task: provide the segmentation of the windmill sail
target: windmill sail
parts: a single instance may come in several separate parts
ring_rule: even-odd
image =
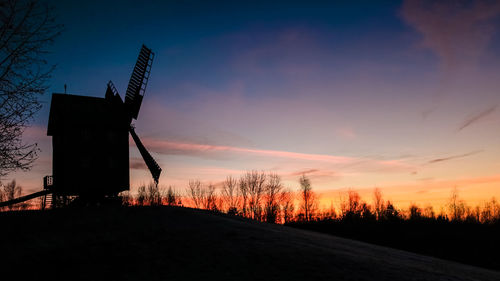
[[[125,105],[128,111],[130,119],[137,119],[138,113],[140,108],[147,84],[151,70],[154,54],[151,50],[144,45],[143,44],[129,82],[125,98]]]
[[[130,128],[130,132],[134,141],[146,164],[151,173],[156,184],[158,184],[160,175],[162,170],[160,167],[150,154],[146,149],[135,132],[134,128],[131,126]]]
[[[121,98],[112,81],[109,81],[107,85],[107,89],[105,95],[105,99],[109,101],[113,101],[119,103],[119,104],[123,104],[123,102],[121,99]]]

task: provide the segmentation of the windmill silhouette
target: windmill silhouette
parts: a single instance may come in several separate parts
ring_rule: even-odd
[[[150,49],[143,45],[139,54],[139,56],[130,79],[126,93],[124,105],[129,118],[129,131],[139,151],[152,175],[153,178],[156,184],[158,184],[160,175],[162,170],[157,163],[144,146],[135,132],[135,127],[131,123],[132,119],[137,120],[138,115],[145,92],[151,70],[154,54]],[[120,97],[116,89],[111,81],[109,81],[106,96],[108,99],[113,98],[117,101]]]
[[[104,202],[111,202],[107,198],[116,198],[119,192],[130,189],[129,174],[129,132],[132,137],[150,172],[157,187],[162,169],[147,150],[136,133],[132,121],[137,119],[151,71],[154,53],[143,44],[128,85],[124,102],[112,82],[108,82],[104,98],[66,94],[66,86],[64,94],[53,93],[51,103],[47,135],[52,136],[53,158],[52,165],[53,175],[43,177],[43,190],[8,201],[0,202],[0,207],[7,206],[43,196],[42,208],[63,206],[71,201],[86,204]]]
[[[52,137],[53,151],[53,175],[44,178],[44,188],[46,192],[44,199],[45,205],[57,206],[62,205],[72,198],[77,198],[81,201],[86,202],[98,201],[104,198],[116,196],[120,191],[129,190],[129,132],[132,137],[157,186],[162,169],[147,150],[136,133],[132,121],[137,119],[151,71],[154,54],[150,49],[143,45],[132,73],[127,89],[124,102],[112,82],[108,81],[105,97],[101,98],[64,94],[53,94],[51,104],[47,134]]]

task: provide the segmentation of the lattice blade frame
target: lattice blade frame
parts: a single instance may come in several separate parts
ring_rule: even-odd
[[[154,53],[149,48],[144,45],[143,44],[130,79],[126,93],[125,98],[125,105],[129,114],[130,119],[137,119],[140,108],[149,78],[154,57]]]
[[[130,127],[130,132],[135,143],[148,168],[149,169],[156,184],[158,184],[160,175],[162,170],[161,168],[151,155],[144,146],[135,132],[135,130],[133,126]]]

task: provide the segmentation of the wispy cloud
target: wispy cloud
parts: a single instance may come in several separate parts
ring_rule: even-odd
[[[475,63],[486,48],[495,33],[497,28],[493,19],[500,15],[500,2],[483,0],[473,1],[462,0],[452,1],[439,1],[405,0],[402,10],[402,15],[405,21],[412,26],[423,35],[421,46],[431,49],[441,58],[443,66],[447,70],[452,70],[463,63]]]
[[[319,161],[337,164],[350,163],[356,160],[356,158],[350,157],[319,154],[312,154],[274,150],[256,149],[231,146],[189,143],[173,142],[164,140],[144,139],[143,141],[145,145],[153,151],[162,154],[171,154],[176,155],[180,154],[187,155],[196,155],[201,156],[219,152],[229,152],[281,158],[294,159],[298,160]]]
[[[457,130],[458,131],[460,131],[473,124],[477,122],[491,114],[496,110],[497,106],[498,105],[494,105],[494,106],[488,108],[478,113],[471,116],[464,120]]]
[[[297,176],[309,174],[318,172],[320,170],[316,169],[304,169],[306,170],[301,170],[290,173],[291,176]]]
[[[446,157],[433,159],[427,162],[427,164],[431,164],[441,162],[457,159],[466,157],[474,155],[479,153],[483,151],[484,150],[476,150],[478,151],[473,151],[468,153]]]
[[[259,161],[264,160],[268,163],[279,163],[283,171],[291,168],[286,174],[287,176],[296,171],[322,177],[324,176],[335,177],[339,176],[339,172],[345,173],[355,171],[362,171],[370,173],[377,172],[406,172],[416,167],[400,159],[392,160],[379,160],[365,157],[345,156],[340,156],[324,154],[317,154],[294,152],[278,150],[271,150],[241,147],[235,146],[177,142],[166,140],[145,138],[143,141],[144,145],[153,152],[164,155],[180,155],[196,157],[208,159],[227,159],[230,161],[243,157],[248,160],[251,157]],[[305,167],[312,167],[307,169],[296,169],[300,166]]]
[[[339,180],[345,176],[350,176],[346,173],[342,173],[335,170],[330,169],[326,168],[315,168],[313,169],[305,169],[293,171],[287,174],[283,174],[283,179],[291,181],[296,181],[298,176],[306,175],[310,178],[316,183],[331,183]]]
[[[130,159],[130,165],[129,165],[131,169],[144,170],[148,170],[148,169],[143,159],[135,157]]]

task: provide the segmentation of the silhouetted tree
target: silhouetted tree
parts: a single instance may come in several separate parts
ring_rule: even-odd
[[[452,190],[448,206],[450,211],[451,219],[455,221],[461,220],[465,215],[465,202],[459,199],[458,193],[458,189],[456,187]]]
[[[137,198],[136,196],[136,201],[137,205],[142,206],[145,204],[146,199],[147,195],[146,190],[146,186],[144,185],[140,185],[138,189]]]
[[[208,210],[216,211],[218,210],[217,201],[216,187],[212,184],[209,184],[205,192],[204,191],[205,196],[203,198],[203,207]]]
[[[5,0],[0,2],[0,178],[15,170],[29,170],[37,156],[37,144],[27,144],[22,141],[22,134],[35,114],[42,107],[38,99],[48,89],[47,82],[53,69],[42,57],[47,53],[47,48],[59,34],[62,27],[56,24],[48,6],[39,1]]]
[[[284,223],[288,223],[292,222],[294,218],[295,204],[294,205],[295,198],[295,194],[290,189],[286,189],[281,192],[280,197],[280,202],[282,211],[283,221]]]
[[[1,181],[0,184],[0,202],[3,202],[5,199],[4,200],[5,196],[3,191],[3,187]],[[0,207],[0,211],[3,210],[3,207]]]
[[[385,207],[382,196],[382,194],[379,188],[375,188],[374,190],[373,199],[373,205],[375,214],[377,219],[381,219],[380,218],[384,211]]]
[[[392,203],[392,202],[388,200],[386,204],[386,207],[383,215],[384,219],[391,220],[399,219],[400,218],[400,214],[399,212]]]
[[[175,191],[172,187],[173,186],[169,186],[165,197],[166,205],[169,206],[175,206],[180,205],[179,203],[180,199],[176,192]]]
[[[151,183],[148,184],[147,189],[146,199],[148,204],[151,206],[157,206],[161,205],[161,194],[160,192],[157,184],[151,182]]]
[[[248,196],[248,205],[250,212],[251,218],[258,220],[262,220],[262,208],[261,204],[262,199],[265,189],[266,176],[264,172],[251,171],[246,173],[243,177],[245,184],[247,188]]]
[[[435,213],[433,207],[434,206],[428,205],[423,209],[422,214],[423,216],[427,218],[435,218]]]
[[[409,219],[412,220],[420,219],[422,216],[422,211],[415,203],[411,203],[408,210],[409,214]]]
[[[337,215],[333,202],[334,201],[331,201],[330,208],[326,211],[324,215],[324,219],[334,219],[338,216]]]
[[[480,214],[481,220],[484,223],[492,223],[496,221],[500,221],[500,206],[494,197],[492,199],[486,202],[485,202]]]
[[[352,190],[348,190],[347,193],[347,199],[341,201],[341,205],[342,215],[343,219],[358,219],[363,217],[363,214],[369,206],[365,203],[361,201],[361,198],[358,192]]]
[[[355,217],[360,217],[361,211],[361,207],[360,209],[361,203],[361,199],[359,193],[355,191],[351,190],[349,190],[348,193],[348,206],[347,213],[352,216]]]
[[[236,179],[229,175],[223,183],[222,188],[222,197],[226,206],[226,210],[228,214],[237,214],[238,210],[237,209],[239,204],[240,198],[238,195],[238,183]]]
[[[265,188],[265,217],[266,221],[270,223],[274,223],[278,222],[280,207],[279,201],[280,199],[280,194],[283,188],[281,182],[281,178],[276,174],[270,174],[268,178],[268,182]]]
[[[475,223],[476,221],[476,216],[475,209],[470,206],[466,205],[464,205],[464,215],[462,219],[464,221],[471,223]]]
[[[481,220],[480,214],[481,216],[481,210],[479,205],[478,204],[475,208],[474,213],[476,223],[477,222],[481,222],[481,221],[480,218]]]
[[[130,206],[133,202],[132,203],[132,198],[130,194],[130,191],[127,190],[120,193],[120,197],[122,202],[122,206]]]
[[[239,194],[241,197],[241,213],[243,217],[248,217],[248,186],[244,176],[242,176],[239,180],[238,186]]]
[[[203,203],[206,195],[201,183],[199,180],[190,180],[188,184],[188,195],[190,198],[196,209],[197,208],[201,208],[203,207]]]
[[[376,215],[372,210],[371,206],[369,205],[365,202],[361,202],[360,209],[360,217],[364,219],[365,220],[376,220]]]
[[[10,182],[3,186],[3,196],[5,201],[9,201],[21,196],[22,191],[22,187],[18,185],[17,184],[15,180],[13,180]],[[19,206],[11,205],[10,205],[6,207],[10,210],[12,210]]]
[[[300,195],[301,203],[300,208],[302,211],[304,216],[304,220],[308,221],[312,219],[316,203],[316,196],[312,190],[311,184],[309,178],[304,175],[299,179],[300,187]]]

